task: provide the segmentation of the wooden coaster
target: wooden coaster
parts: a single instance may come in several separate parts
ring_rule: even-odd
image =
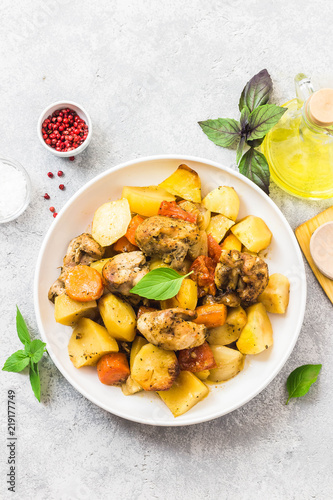
[[[310,249],[310,240],[312,235],[317,228],[323,224],[327,222],[333,221],[333,206],[326,210],[299,226],[295,231],[296,236],[302,250],[312,270],[325,292],[332,303],[333,303],[333,281],[323,275],[319,270],[315,264],[311,256]]]

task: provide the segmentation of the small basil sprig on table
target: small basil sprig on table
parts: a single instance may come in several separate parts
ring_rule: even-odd
[[[181,275],[173,269],[165,268],[159,268],[151,271],[142,278],[130,291],[132,293],[148,299],[159,300],[166,300],[172,298],[179,292],[183,279],[190,275],[193,271],[185,275]]]
[[[312,384],[316,382],[317,378],[322,367],[322,364],[313,365],[315,364],[306,364],[308,365],[303,365],[295,369],[289,376],[286,383],[289,396],[286,402],[286,406],[291,398],[301,397],[305,395],[309,390]]]
[[[239,102],[239,109],[241,113],[239,123],[236,119],[222,118],[197,122],[209,139],[219,146],[228,148],[233,147],[238,143],[236,157],[240,172],[254,182],[269,195],[269,184],[270,176],[268,164],[264,155],[256,150],[255,148],[260,146],[265,136],[269,131],[279,120],[286,111],[286,108],[280,107],[273,104],[267,104],[273,88],[272,79],[265,68],[257,74],[247,83],[242,92]],[[245,145],[251,148],[243,155]]]
[[[24,350],[19,350],[12,354],[6,361],[2,369],[3,371],[14,372],[20,372],[29,365],[30,382],[34,393],[40,403],[40,381],[38,363],[46,350],[46,344],[38,339],[31,341],[30,335],[26,324],[17,306],[16,324],[18,337],[24,346]]]

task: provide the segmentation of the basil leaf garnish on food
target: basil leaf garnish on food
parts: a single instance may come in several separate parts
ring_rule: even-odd
[[[316,382],[317,378],[322,367],[321,364],[307,364],[299,367],[294,370],[289,376],[286,383],[289,396],[286,402],[287,405],[291,398],[301,397],[305,395],[309,390],[312,384]]]
[[[130,292],[145,298],[157,300],[166,300],[172,298],[179,292],[183,279],[193,273],[191,272],[185,275],[181,275],[175,270],[167,268],[159,268],[151,271],[147,274],[132,288]]]

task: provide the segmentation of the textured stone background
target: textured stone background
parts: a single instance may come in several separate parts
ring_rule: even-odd
[[[197,120],[220,116],[236,117],[238,99],[245,82],[254,74],[266,66],[275,82],[275,102],[284,102],[294,96],[293,77],[299,70],[311,74],[317,86],[332,85],[332,50],[330,34],[333,18],[331,1],[204,1],[95,1],[43,0],[11,1],[3,0],[0,5],[1,97],[1,154],[17,158],[28,170],[33,183],[33,198],[30,207],[18,221],[0,227],[1,364],[19,346],[14,329],[15,303],[19,304],[34,336],[38,336],[33,306],[32,288],[35,263],[43,237],[53,220],[42,194],[49,191],[54,206],[59,210],[78,188],[103,170],[126,160],[152,154],[177,153],[196,155],[234,166],[235,153],[217,147],[206,138],[196,124]],[[307,266],[308,300],[305,321],[297,344],[285,367],[268,388],[244,407],[225,417],[200,425],[184,428],[155,428],[127,422],[96,407],[75,391],[47,358],[42,363],[42,404],[38,404],[32,395],[27,375],[1,374],[0,498],[57,499],[171,499],[332,499],[332,307]],[[73,162],[57,159],[40,146],[36,136],[36,122],[42,109],[53,101],[67,98],[80,102],[90,111],[94,126],[94,137],[88,150]],[[18,447],[18,479],[16,495],[7,494],[5,480],[6,393],[11,387],[17,391]],[[308,362],[323,362],[321,378],[307,396],[284,407],[286,377],[295,367]],[[282,210],[293,227],[331,205],[331,201],[307,202],[292,198],[272,185],[272,198]],[[65,172],[66,191],[59,192],[57,179],[49,180],[45,173],[60,169]]]

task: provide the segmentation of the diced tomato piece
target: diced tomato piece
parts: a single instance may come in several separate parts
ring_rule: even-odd
[[[197,221],[197,215],[186,211],[179,207],[175,201],[168,202],[166,201],[162,201],[157,215],[166,216],[172,218],[181,219],[195,224]]]
[[[193,272],[189,277],[196,282],[198,286],[198,296],[202,297],[207,294],[214,295],[216,294],[216,288],[214,279],[215,277],[215,268],[216,266],[212,258],[204,256],[199,256],[192,264],[190,268]]]
[[[208,343],[206,342],[200,346],[188,349],[180,350],[178,354],[178,358],[180,370],[184,370],[192,372],[199,372],[204,370],[208,370],[216,367],[216,363],[214,358],[213,353]]]
[[[220,246],[213,236],[209,233],[207,237],[208,247],[208,255],[216,264],[219,262],[222,250]]]
[[[135,215],[131,220],[130,222],[125,236],[129,241],[131,244],[136,245],[135,235],[137,227],[142,223],[145,219],[139,215]]]
[[[123,236],[114,244],[113,249],[117,252],[123,253],[124,252],[130,252],[138,250],[139,248],[131,243],[127,238],[126,236]]]

